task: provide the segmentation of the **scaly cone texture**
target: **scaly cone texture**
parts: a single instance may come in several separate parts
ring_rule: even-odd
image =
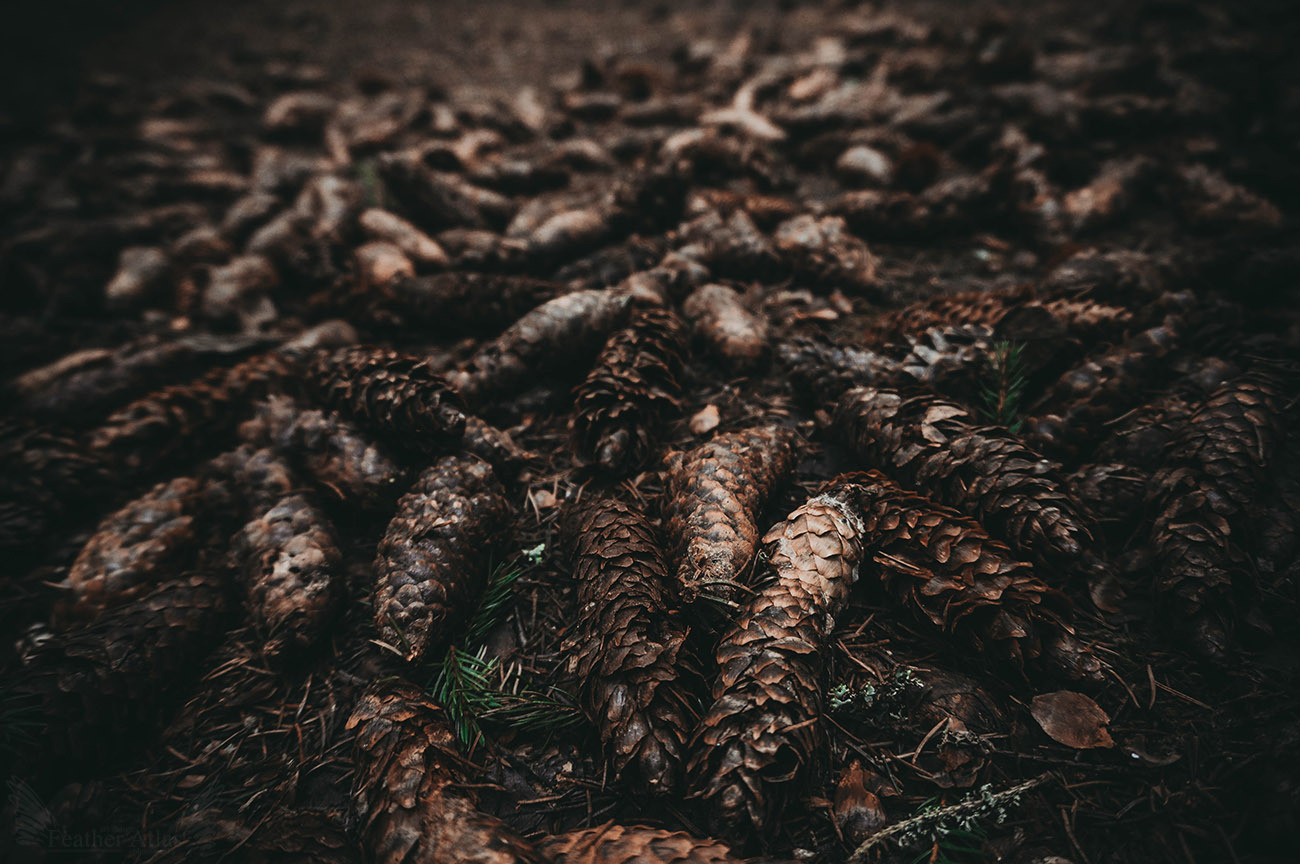
[[[695,794],[705,800],[715,819],[715,829],[727,836],[744,837],[750,830],[759,831],[781,812],[787,790],[804,775],[819,749],[824,733],[818,723],[821,708],[822,672],[827,650],[826,640],[857,576],[864,553],[861,521],[833,484],[824,493],[808,500],[763,537],[775,577],[749,601],[715,652],[720,673],[713,687],[713,703],[699,724],[691,745],[690,775]]]
[[[1038,449],[1049,454],[1073,455],[1078,447],[1094,440],[1103,432],[1103,424],[1120,415],[1139,402],[1155,373],[1180,342],[1181,322],[1171,317],[1159,326],[1146,330],[1112,350],[1090,359],[1064,374],[1039,401],[1040,413],[1026,421],[1025,438]]]
[[[489,464],[472,455],[460,454],[444,457],[423,472],[409,492],[402,497],[377,550],[375,606],[376,623],[384,639],[401,650],[408,661],[421,660],[429,649],[450,640],[467,604],[474,598],[487,574],[488,560],[493,547],[502,543],[512,524],[509,504]]]
[[[621,474],[644,465],[654,445],[656,436],[666,416],[679,409],[682,390],[680,382],[685,336],[683,325],[671,310],[654,308],[639,312],[627,327],[611,336],[583,384],[576,390],[572,426],[574,453],[584,462]]]
[[[732,600],[753,562],[760,536],[756,520],[774,490],[788,477],[796,462],[796,434],[790,429],[768,426],[723,433],[688,452],[674,452],[665,459],[664,521],[677,566],[676,576],[680,598],[691,603],[703,596]]]
[[[1025,333],[1033,333],[1041,338],[1049,326],[1086,341],[1102,339],[1116,340],[1133,321],[1134,311],[1085,299],[1036,299],[1024,288],[1008,292],[974,292],[929,298],[881,317],[877,333],[888,341],[898,341],[920,334],[929,328],[956,325],[984,327],[1009,338]]]
[[[1170,447],[1163,467],[1154,478],[1147,505],[1155,515],[1151,533],[1157,569],[1157,596],[1166,617],[1188,634],[1196,648],[1211,659],[1222,659],[1228,650],[1228,632],[1233,622],[1233,589],[1246,590],[1250,564],[1245,550],[1257,529],[1253,515],[1267,485],[1283,435],[1280,411],[1285,399],[1277,381],[1261,373],[1247,373],[1222,386],[1193,414]]]
[[[467,767],[455,749],[455,738],[442,709],[411,683],[390,681],[376,685],[359,700],[346,726],[355,731],[354,756],[356,767],[354,802],[367,859],[375,864],[511,864],[544,864],[548,860],[502,821],[478,810],[458,775]]]
[[[434,372],[426,359],[371,346],[354,346],[318,354],[309,369],[308,380],[316,399],[406,447],[426,452],[433,452],[458,442],[464,432],[465,418],[459,396],[446,380]]]
[[[508,432],[490,424],[471,414],[467,419],[462,445],[464,450],[477,456],[490,464],[497,475],[504,480],[508,481],[514,478],[533,455],[519,446]]]
[[[799,392],[811,394],[817,402],[834,402],[849,388],[872,385],[879,386],[893,383],[899,373],[899,363],[894,359],[859,347],[800,337],[778,344],[776,354]]]
[[[665,589],[667,573],[652,526],[642,511],[612,498],[601,498],[577,506],[565,517],[563,541],[573,558],[574,576],[578,584],[579,620],[565,647],[570,657],[570,670],[580,683],[584,710],[599,731],[616,778],[624,777],[654,794],[667,794],[678,787],[686,738],[690,724],[688,707],[678,689],[679,657],[688,629],[673,611]]]
[[[36,549],[45,535],[67,514],[80,510],[107,486],[107,475],[102,461],[86,451],[78,442],[48,430],[7,423],[0,427],[0,550]]]
[[[385,450],[371,440],[354,425],[334,413],[317,410],[299,410],[292,400],[285,397],[272,397],[258,406],[256,417],[240,427],[240,436],[248,441],[273,446],[307,475],[317,487],[342,500],[363,507],[374,507],[393,499],[405,476],[405,471]]]
[[[475,331],[500,330],[561,292],[561,285],[525,277],[488,273],[455,272],[398,280],[387,288],[389,305],[410,323],[416,323],[461,334],[467,329]]]
[[[190,383],[168,387],[137,400],[111,415],[105,423],[89,435],[89,449],[114,463],[120,471],[131,476],[150,473],[160,467],[196,453],[233,430],[239,419],[238,407],[262,396],[281,381],[292,378],[298,364],[288,352],[269,352],[252,358],[228,369],[216,369]]]
[[[608,335],[626,319],[630,304],[629,295],[606,290],[583,290],[560,296],[533,309],[493,341],[482,348],[459,370],[450,376],[452,382],[470,405],[481,405],[491,399],[519,388],[536,375],[554,370],[563,363],[579,363],[597,351]]]
[[[852,503],[861,519],[868,553],[873,559],[885,589],[942,631],[967,639],[978,652],[990,652],[1019,670],[1029,664],[1074,678],[1098,678],[1101,666],[1089,650],[1074,640],[1069,623],[1070,601],[1037,578],[1029,565],[1015,560],[1007,546],[989,537],[977,521],[901,488],[877,471],[841,476],[835,483],[844,499]]]
[[[223,580],[217,572],[205,568],[162,584],[149,594],[111,611],[92,624],[45,643],[15,692],[36,700],[46,721],[43,753],[99,763],[120,754],[120,741],[140,729],[141,724],[151,724],[163,698],[176,692],[179,682],[220,635],[228,604]]]
[[[291,495],[282,499],[259,517],[247,523],[232,541],[231,555],[243,578],[249,611],[261,634],[266,637],[265,652],[271,656],[308,648],[321,636],[335,611],[342,589],[341,557],[335,542],[333,528],[326,516],[302,495]]]
[[[1110,462],[1097,462],[1084,465],[1067,477],[1067,482],[1072,493],[1089,511],[1099,523],[1114,523],[1129,530],[1134,526],[1127,521],[1137,513],[1143,504],[1151,479],[1148,473],[1132,466]]]
[[[1081,563],[1089,571],[1101,575],[1107,567],[1090,552],[1093,536],[1088,520],[1050,464],[1003,429],[977,425],[967,411],[956,404],[926,395],[908,396],[892,390],[858,388],[844,394],[837,407],[834,425],[859,458],[884,468],[912,488],[933,490],[945,503],[975,518],[1032,561],[1057,570],[1075,570]]]
[[[729,847],[717,841],[693,837],[684,833],[639,826],[620,826],[611,822],[599,827],[574,831],[545,838],[539,845],[539,851],[557,864],[741,864],[741,859],[732,856]]]
[[[69,569],[66,585],[68,593],[55,607],[55,620],[61,627],[88,622],[102,615],[106,609],[128,602],[150,591],[186,564],[200,538],[196,519],[204,509],[204,481],[191,477],[180,477],[156,486],[102,520]]]

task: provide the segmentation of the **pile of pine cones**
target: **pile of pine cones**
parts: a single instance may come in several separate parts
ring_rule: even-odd
[[[139,858],[412,862],[730,862],[752,853],[836,862],[910,812],[899,797],[992,781],[991,742],[1009,728],[1010,699],[1065,687],[1101,695],[1147,663],[1143,651],[1191,652],[1206,669],[1228,669],[1245,645],[1271,644],[1295,585],[1300,477],[1291,450],[1300,355],[1268,292],[1295,258],[1281,246],[1282,210],[1180,141],[1216,135],[1216,82],[1192,75],[1182,58],[1215,49],[1209,35],[1166,42],[1150,55],[1033,41],[1002,25],[967,31],[865,9],[835,12],[814,45],[772,50],[751,39],[688,46],[670,63],[588,62],[571,81],[492,102],[365,80],[343,88],[284,64],[251,86],[189,80],[137,111],[123,93],[89,93],[88,104],[119,106],[102,118],[77,105],[66,122],[86,159],[62,162],[66,142],[37,142],[10,164],[4,183],[7,415],[0,433],[0,548],[4,549],[3,762],[15,779],[8,819],[62,827],[128,824],[160,838]],[[917,723],[930,730],[903,771],[877,742]],[[1003,850],[1025,862],[1054,850],[1051,827]],[[570,724],[538,729],[516,709],[532,707]],[[1042,770],[1029,764],[995,775],[1008,786]],[[939,760],[908,774],[935,734]],[[876,708],[844,709],[865,690],[878,694]],[[916,681],[907,655],[934,668]],[[871,856],[915,855],[881,843]]]

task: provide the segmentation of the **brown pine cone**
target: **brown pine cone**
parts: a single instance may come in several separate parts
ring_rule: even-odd
[[[634,773],[636,785],[656,794],[671,793],[678,785],[690,714],[678,687],[679,655],[689,629],[671,609],[673,604],[665,589],[666,568],[651,524],[640,510],[611,498],[601,498],[578,505],[565,518],[562,538],[574,561],[574,576],[578,583],[579,620],[565,647],[570,656],[569,670],[580,682],[583,705],[607,749],[615,778]]]
[[[1257,538],[1256,503],[1264,498],[1283,437],[1281,406],[1286,402],[1278,382],[1266,374],[1248,373],[1226,383],[1197,409],[1169,447],[1162,469],[1154,476],[1147,503],[1154,516],[1151,539],[1158,568],[1156,588],[1163,614],[1191,637],[1195,647],[1211,659],[1224,659],[1228,646],[1228,634],[1234,621],[1234,592],[1248,592],[1251,566],[1247,552]]]
[[[584,383],[576,390],[571,428],[575,453],[579,459],[620,475],[646,464],[665,417],[680,408],[682,361],[685,339],[683,326],[672,310],[653,308],[638,312],[628,326],[610,337]]]
[[[665,457],[664,522],[676,565],[677,592],[684,601],[692,603],[703,596],[732,600],[750,571],[760,538],[757,520],[771,495],[795,467],[797,437],[792,430],[771,426],[723,433],[688,452],[674,452]]]
[[[410,324],[434,327],[441,331],[462,335],[467,331],[478,333],[498,332],[541,304],[559,295],[562,285],[526,277],[490,273],[452,272],[397,281],[388,287],[382,303]]]
[[[747,309],[736,291],[723,285],[712,283],[699,287],[682,304],[683,313],[691,320],[694,335],[735,371],[742,372],[757,366],[768,353],[768,325],[766,320]]]
[[[481,405],[493,398],[520,388],[531,379],[569,364],[581,363],[595,353],[608,335],[627,318],[631,298],[626,294],[602,290],[584,290],[563,295],[540,305],[521,318],[495,340],[482,348],[459,370],[450,376],[452,382],[470,405]]]
[[[741,859],[732,856],[729,848],[718,841],[696,838],[684,833],[639,826],[621,826],[610,822],[601,826],[548,837],[539,843],[538,850],[557,864],[740,864]]]
[[[299,366],[289,352],[277,351],[256,356],[228,369],[216,369],[189,383],[165,388],[133,402],[111,415],[103,425],[90,433],[88,446],[92,452],[112,461],[119,471],[133,476],[151,473],[163,466],[194,455],[232,432],[240,420],[239,407],[261,397],[280,383],[295,376]]]
[[[429,650],[450,640],[464,623],[461,618],[486,579],[489,554],[511,530],[511,514],[501,486],[488,464],[469,453],[444,457],[422,473],[408,493],[402,497],[376,552],[375,620],[384,639],[401,650],[408,661],[419,661]]]
[[[1104,433],[1104,424],[1141,402],[1143,392],[1159,379],[1158,372],[1180,341],[1183,322],[1171,317],[1161,325],[1144,331],[1111,350],[1091,358],[1063,375],[1035,405],[1036,415],[1025,422],[1024,438],[1040,452],[1069,456]]]
[[[882,341],[898,342],[919,334],[932,327],[942,327],[957,322],[967,326],[981,326],[994,329],[1007,313],[1008,309],[1026,299],[1026,293],[1020,292],[971,292],[927,298],[881,316],[877,324],[877,331]]]
[[[250,613],[260,632],[267,640],[264,650],[270,656],[309,648],[321,636],[335,611],[342,592],[341,556],[335,542],[333,528],[327,517],[302,495],[291,495],[282,499],[259,517],[247,523],[232,540],[231,559],[242,575]]]
[[[715,819],[714,828],[727,836],[744,837],[751,829],[759,831],[782,812],[786,789],[804,776],[820,749],[824,733],[819,724],[826,640],[856,578],[864,552],[861,522],[852,505],[839,498],[840,488],[832,484],[824,493],[809,499],[763,537],[774,575],[744,607],[732,628],[720,641],[715,655],[720,672],[713,686],[713,704],[699,723],[691,744],[690,773],[695,794],[706,801]]]
[[[419,228],[430,232],[457,227],[503,229],[513,214],[514,206],[511,200],[495,192],[471,184],[454,174],[433,170],[424,164],[417,152],[409,150],[381,155],[378,162],[378,169],[386,187],[412,216]]]
[[[71,566],[65,584],[69,594],[56,605],[54,620],[62,627],[95,620],[111,607],[122,605],[150,592],[192,559],[201,536],[196,520],[205,510],[205,481],[192,477],[180,477],[156,486],[102,520]]]
[[[885,386],[895,383],[900,370],[896,359],[855,346],[807,338],[797,338],[778,344],[776,353],[798,393],[811,394],[816,404],[837,401],[846,390],[860,386]]]
[[[471,414],[467,419],[462,446],[465,451],[479,457],[490,464],[498,477],[505,481],[512,481],[534,454],[521,448],[507,431],[492,425]]]
[[[1051,464],[999,427],[979,426],[966,410],[951,402],[925,395],[906,395],[893,390],[859,388],[845,393],[837,407],[834,424],[857,456],[869,464],[879,465],[912,488],[932,490],[944,503],[974,517],[1023,556],[1052,570],[1072,570],[1082,563],[1087,570],[1100,574],[1107,569],[1092,552],[1093,532],[1089,521]]]
[[[456,751],[455,738],[442,709],[412,684],[391,680],[377,684],[359,700],[346,726],[355,732],[354,757],[356,773],[353,796],[367,858],[377,864],[515,864],[544,864],[548,859],[502,821],[478,810],[471,792],[463,786],[467,766]]]
[[[76,769],[85,770],[85,760],[99,764],[121,754],[122,741],[152,723],[167,694],[176,694],[182,681],[221,634],[228,605],[225,582],[217,571],[205,568],[157,586],[151,593],[110,611],[90,625],[46,642],[14,692],[36,699],[46,723],[42,753],[77,759]]]
[[[842,289],[851,294],[869,294],[878,297],[876,276],[877,260],[864,241],[850,233],[844,219],[837,216],[816,217],[805,214],[783,222],[774,232],[774,245],[796,280],[827,293],[834,289]]]
[[[70,514],[80,514],[109,487],[108,474],[102,460],[71,438],[51,431],[16,423],[0,423],[0,550],[39,549],[42,540]]]
[[[423,358],[369,346],[353,346],[317,354],[308,373],[308,384],[316,398],[326,405],[407,447],[425,452],[433,452],[459,442],[464,430],[465,419],[459,394]]]
[[[1098,523],[1114,523],[1121,529],[1131,530],[1132,525],[1129,520],[1136,515],[1143,504],[1151,479],[1148,473],[1132,466],[1110,462],[1096,462],[1083,465],[1066,478],[1070,491],[1081,504],[1087,508]]]
[[[902,488],[877,471],[840,476],[835,483],[843,498],[852,503],[861,519],[867,551],[877,566],[885,589],[941,630],[967,639],[978,652],[990,651],[1019,670],[1027,663],[1075,678],[1098,678],[1101,666],[1088,649],[1075,641],[1069,623],[1069,599],[1037,579],[1029,565],[1015,560],[1009,548],[989,537],[977,521]]]

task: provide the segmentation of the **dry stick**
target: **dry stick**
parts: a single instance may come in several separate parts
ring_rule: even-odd
[[[1051,775],[1043,774],[1037,777],[987,797],[971,799],[919,814],[882,830],[865,840],[848,859],[846,864],[865,864],[868,854],[872,849],[893,838],[933,824],[939,824],[950,819],[977,814],[983,807],[1015,799],[1024,793],[1046,782]]]

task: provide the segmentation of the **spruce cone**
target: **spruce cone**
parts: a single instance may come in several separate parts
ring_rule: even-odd
[[[410,683],[389,681],[377,685],[360,699],[346,725],[356,732],[354,751],[356,774],[354,800],[368,859],[378,864],[514,864],[545,864],[547,859],[500,820],[476,809],[475,800],[460,786],[465,765],[455,750],[455,738],[442,710]]]
[[[410,324],[428,325],[443,331],[462,334],[466,331],[479,332],[498,332],[541,304],[557,296],[561,290],[560,285],[531,278],[487,273],[454,272],[399,280],[387,288],[386,303]]]
[[[670,609],[672,604],[665,590],[666,570],[653,529],[643,512],[610,497],[584,503],[567,516],[564,527],[564,543],[573,556],[580,612],[576,631],[566,644],[572,671],[581,685],[583,705],[607,749],[615,778],[634,773],[638,785],[660,795],[677,788],[688,725],[688,709],[677,687],[679,657],[688,629]]]
[[[1142,394],[1179,341],[1181,322],[1170,317],[1161,325],[1144,331],[1121,345],[1084,363],[1064,374],[1039,401],[1038,408],[1042,413],[1026,421],[1025,439],[1044,453],[1073,455],[1079,446],[1099,437],[1106,422],[1120,415],[1140,401]]]
[[[1102,340],[1117,341],[1135,318],[1132,310],[1084,299],[1059,298],[1046,300],[1035,299],[1027,290],[1019,289],[1007,292],[975,292],[929,298],[882,317],[878,332],[885,341],[899,342],[922,333],[929,328],[951,326],[955,321],[964,326],[984,327],[1006,338],[1050,338],[1052,332],[1087,342]]]
[[[957,404],[925,395],[906,396],[896,391],[860,387],[845,394],[839,402],[834,423],[859,458],[885,469],[913,488],[932,490],[947,504],[974,517],[1032,561],[1053,569],[1075,569],[1082,558],[1087,569],[1101,573],[1106,567],[1090,553],[1093,537],[1089,522],[1050,464],[1001,428],[975,425],[974,419]]]
[[[1190,635],[1196,648],[1212,659],[1222,659],[1226,653],[1233,606],[1233,590],[1246,591],[1250,565],[1247,553],[1257,532],[1255,506],[1266,487],[1283,437],[1280,410],[1285,400],[1276,381],[1264,374],[1248,373],[1223,385],[1194,413],[1170,447],[1163,467],[1154,479],[1148,505],[1155,514],[1151,537],[1158,566],[1157,590],[1165,614]]]
[[[89,626],[46,642],[34,661],[28,675],[14,690],[36,699],[47,722],[45,749],[66,757],[101,762],[121,753],[120,741],[138,731],[142,723],[150,726],[165,694],[176,694],[180,681],[219,636],[228,604],[223,581],[216,572],[204,569],[160,585],[150,594],[111,611]],[[85,770],[86,764],[79,762],[74,767]]]
[[[557,864],[740,864],[740,859],[733,857],[729,848],[720,842],[692,837],[688,834],[638,826],[620,826],[611,822],[598,827],[548,837],[539,844],[539,851]]]
[[[408,661],[419,661],[428,650],[449,640],[461,622],[460,617],[485,580],[490,551],[511,528],[510,509],[501,486],[488,464],[469,453],[444,457],[421,474],[410,491],[402,497],[377,550],[375,608],[376,622],[385,641],[401,648]]]
[[[264,652],[272,656],[309,647],[321,636],[336,608],[342,589],[341,557],[334,540],[333,529],[327,517],[300,495],[291,495],[281,500],[259,517],[247,523],[232,541],[232,557],[243,578],[250,613],[259,630],[267,639]]]
[[[1027,662],[1059,672],[1071,678],[1098,677],[1101,667],[1089,650],[1074,641],[1069,623],[1070,601],[1038,580],[1029,565],[1016,561],[1007,547],[989,537],[978,522],[898,486],[877,471],[841,476],[835,483],[844,499],[852,503],[861,519],[868,552],[878,567],[885,588],[944,632],[956,633],[969,641],[978,652],[991,651],[1018,670]]]
[[[517,389],[539,374],[553,370],[565,363],[580,363],[596,351],[608,335],[626,319],[630,303],[629,295],[603,290],[586,290],[563,295],[540,305],[521,318],[495,340],[479,350],[462,368],[451,376],[452,383],[471,405],[480,405],[495,397]]]
[[[690,451],[670,453],[665,460],[664,522],[677,565],[677,590],[682,599],[690,603],[704,595],[731,601],[751,568],[760,537],[756,521],[770,496],[794,468],[796,436],[791,430],[770,426],[724,433]]]
[[[533,455],[519,446],[508,432],[490,424],[471,414],[467,419],[462,446],[464,450],[477,456],[490,464],[497,475],[502,479],[508,481],[515,477]]]
[[[1152,478],[1144,471],[1121,463],[1099,462],[1084,465],[1066,478],[1071,492],[1088,510],[1099,523],[1114,523],[1122,529],[1131,529],[1130,518],[1134,516],[1142,506]]]
[[[704,343],[735,371],[742,372],[753,368],[763,360],[768,350],[768,325],[766,320],[751,312],[744,306],[738,293],[723,285],[711,283],[700,287],[685,300],[682,307],[685,314],[691,320],[696,338]]]
[[[114,462],[119,470],[135,475],[146,474],[199,452],[233,431],[239,420],[237,407],[262,396],[281,380],[291,378],[298,367],[290,353],[278,351],[256,356],[228,369],[217,369],[187,384],[170,386],[133,402],[111,415],[105,423],[90,434],[90,450]]]
[[[671,310],[652,308],[639,312],[627,328],[611,336],[584,383],[576,390],[572,428],[574,451],[580,459],[609,471],[621,474],[645,464],[665,416],[679,408],[681,395],[682,353],[685,339],[682,324]]]
[[[70,592],[56,607],[55,618],[60,626],[86,622],[100,617],[106,609],[123,604],[150,592],[188,562],[201,539],[196,520],[205,509],[205,481],[191,477],[181,477],[158,485],[102,520],[69,569],[66,585]]]
[[[7,423],[0,427],[0,550],[37,549],[43,537],[67,515],[80,512],[107,487],[107,476],[103,462],[75,441],[56,433],[23,425]]]
[[[802,777],[818,752],[823,735],[820,725],[823,661],[829,649],[825,642],[857,576],[864,551],[861,521],[834,485],[806,502],[768,532],[764,540],[775,577],[752,598],[717,648],[719,676],[713,687],[714,702],[698,726],[693,742],[690,770],[696,795],[705,798],[716,819],[716,828],[728,836],[744,837],[748,825],[761,832],[771,819],[781,813],[785,789]]]
[[[310,385],[323,403],[383,434],[415,449],[431,453],[459,441],[464,431],[465,419],[459,396],[442,377],[434,373],[427,360],[384,349],[365,346],[354,346],[318,354],[309,371]]]
[[[811,394],[818,403],[834,402],[849,388],[868,385],[881,386],[896,382],[900,364],[892,358],[855,346],[804,338],[797,338],[777,345],[777,355],[798,392]]]

